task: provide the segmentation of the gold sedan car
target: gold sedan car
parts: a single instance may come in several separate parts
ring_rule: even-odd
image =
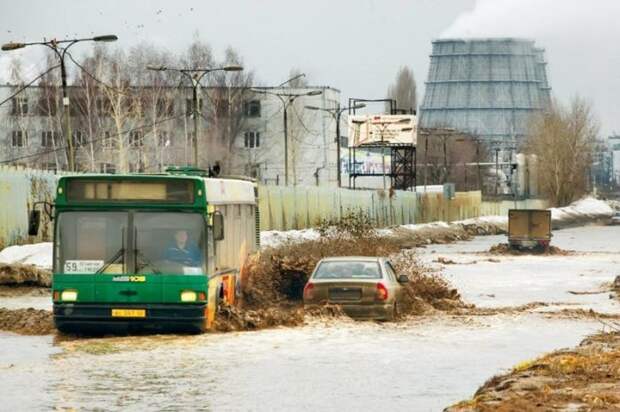
[[[322,259],[316,267],[304,288],[303,297],[305,307],[319,306],[326,303],[339,305],[347,315],[359,319],[393,320],[401,311],[404,296],[406,292],[403,285],[409,281],[408,277],[404,275],[398,276],[390,262],[385,258],[369,257],[336,257]]]

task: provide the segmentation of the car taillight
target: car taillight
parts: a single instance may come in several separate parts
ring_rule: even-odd
[[[376,286],[376,299],[382,301],[384,301],[388,299],[388,290],[384,284],[382,283],[377,283]]]
[[[313,298],[314,290],[314,284],[309,282],[304,286],[303,296],[304,300],[310,300]]]

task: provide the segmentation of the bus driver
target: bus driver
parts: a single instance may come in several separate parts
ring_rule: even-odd
[[[174,234],[174,242],[166,249],[164,257],[167,260],[182,264],[186,266],[201,266],[199,248],[189,242],[189,236],[187,230],[177,230]]]

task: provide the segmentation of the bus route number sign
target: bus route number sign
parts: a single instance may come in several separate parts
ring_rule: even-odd
[[[64,264],[64,273],[73,274],[90,274],[95,273],[103,266],[104,262],[103,260],[67,260]]]

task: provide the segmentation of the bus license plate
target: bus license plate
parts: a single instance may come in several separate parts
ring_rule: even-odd
[[[145,318],[146,316],[146,310],[144,309],[112,309],[112,314],[111,312],[112,317],[135,318]]]

